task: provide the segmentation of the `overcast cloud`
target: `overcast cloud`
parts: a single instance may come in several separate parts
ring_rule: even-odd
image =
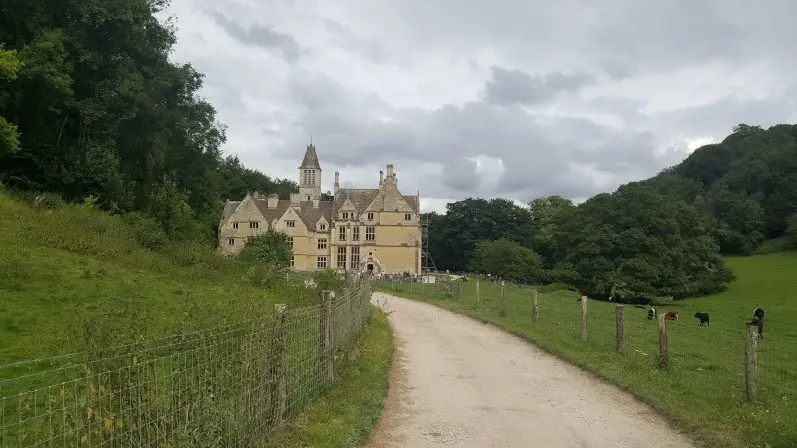
[[[648,176],[682,160],[697,146],[724,138],[738,122],[765,126],[797,120],[797,82],[793,43],[797,41],[797,3],[792,0],[763,0],[753,6],[745,1],[550,0],[531,2],[524,0],[269,0],[175,0],[166,13],[177,17],[179,39],[173,59],[191,63],[207,76],[201,94],[216,106],[220,120],[229,126],[225,153],[238,155],[246,165],[276,177],[294,178],[310,136],[317,147],[323,171],[323,188],[331,190],[337,169],[345,186],[374,187],[385,164],[394,163],[402,192],[421,195],[423,209],[443,211],[445,202],[470,197],[504,197],[526,202],[535,197],[557,194],[578,200]]]

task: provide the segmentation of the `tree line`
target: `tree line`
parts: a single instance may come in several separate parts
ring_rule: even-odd
[[[114,213],[143,215],[157,223],[174,240],[215,241],[214,235],[225,199],[239,199],[249,191],[278,192],[284,199],[299,186],[287,179],[274,179],[243,166],[236,156],[223,157],[219,147],[226,141],[225,127],[217,121],[214,107],[198,96],[204,76],[189,64],[174,64],[167,59],[176,41],[174,24],[157,20],[156,16],[167,4],[166,0],[16,0],[0,3],[0,185],[19,191],[56,193],[66,201],[79,202],[89,198],[100,207]]]
[[[468,199],[448,204],[445,214],[429,213],[429,251],[438,269],[487,273],[515,281],[535,283],[561,283],[595,297],[617,296],[638,299],[669,296],[680,298],[713,293],[725,289],[733,276],[723,262],[722,255],[744,255],[754,253],[764,241],[782,240],[781,247],[797,247],[797,125],[778,125],[767,129],[741,124],[722,142],[699,148],[680,164],[667,169],[650,179],[621,186],[616,192],[599,194],[578,205],[558,196],[534,199],[525,207],[503,199]]]

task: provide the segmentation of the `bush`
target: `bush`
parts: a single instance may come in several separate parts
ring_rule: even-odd
[[[292,256],[292,251],[287,234],[270,229],[256,236],[249,237],[244,247],[239,253],[238,257],[241,261],[248,262],[256,262],[275,265],[276,267],[287,268],[290,264]]]
[[[161,251],[165,249],[169,243],[169,239],[166,233],[157,221],[153,218],[138,212],[132,212],[123,216],[123,219],[130,228],[138,243],[144,247],[156,251]]]
[[[345,277],[334,270],[330,269],[325,269],[314,274],[313,279],[316,283],[319,290],[341,291],[345,285]]]

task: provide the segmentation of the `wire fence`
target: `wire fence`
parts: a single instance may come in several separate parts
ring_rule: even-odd
[[[369,319],[372,283],[364,279],[349,287],[340,297],[322,290],[318,305],[293,309],[278,304],[274,315],[262,316],[230,325],[112,348],[103,348],[57,357],[0,365],[0,447],[141,447],[146,446],[249,447],[264,441],[275,428],[319,397],[334,381],[336,371]]]
[[[797,334],[790,325],[776,327],[768,321],[778,316],[767,316],[763,340],[756,336],[752,346],[746,325],[752,318],[752,308],[747,315],[728,310],[710,315],[714,320],[702,325],[688,301],[663,302],[649,306],[590,300],[584,305],[586,312],[582,319],[582,302],[580,294],[564,290],[542,293],[545,288],[497,282],[472,277],[464,282],[437,277],[433,283],[395,279],[380,280],[380,289],[413,298],[448,302],[447,306],[487,320],[498,322],[511,331],[523,334],[542,346],[587,366],[599,366],[623,383],[637,389],[656,389],[677,397],[700,413],[721,415],[741,426],[748,425],[790,440],[797,441]],[[678,320],[662,319],[667,311],[677,312]],[[755,401],[762,405],[756,408],[745,407],[747,401]],[[656,309],[656,317],[649,318],[650,308]]]

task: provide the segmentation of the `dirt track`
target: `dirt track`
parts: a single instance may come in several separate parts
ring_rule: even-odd
[[[649,408],[617,389],[519,339],[495,328],[423,303],[396,298],[376,292],[373,299],[389,311],[397,348],[391,380],[391,388],[383,415],[368,446],[373,448],[392,447],[415,448],[438,447],[607,447],[676,448],[693,446],[687,438],[680,435]]]

